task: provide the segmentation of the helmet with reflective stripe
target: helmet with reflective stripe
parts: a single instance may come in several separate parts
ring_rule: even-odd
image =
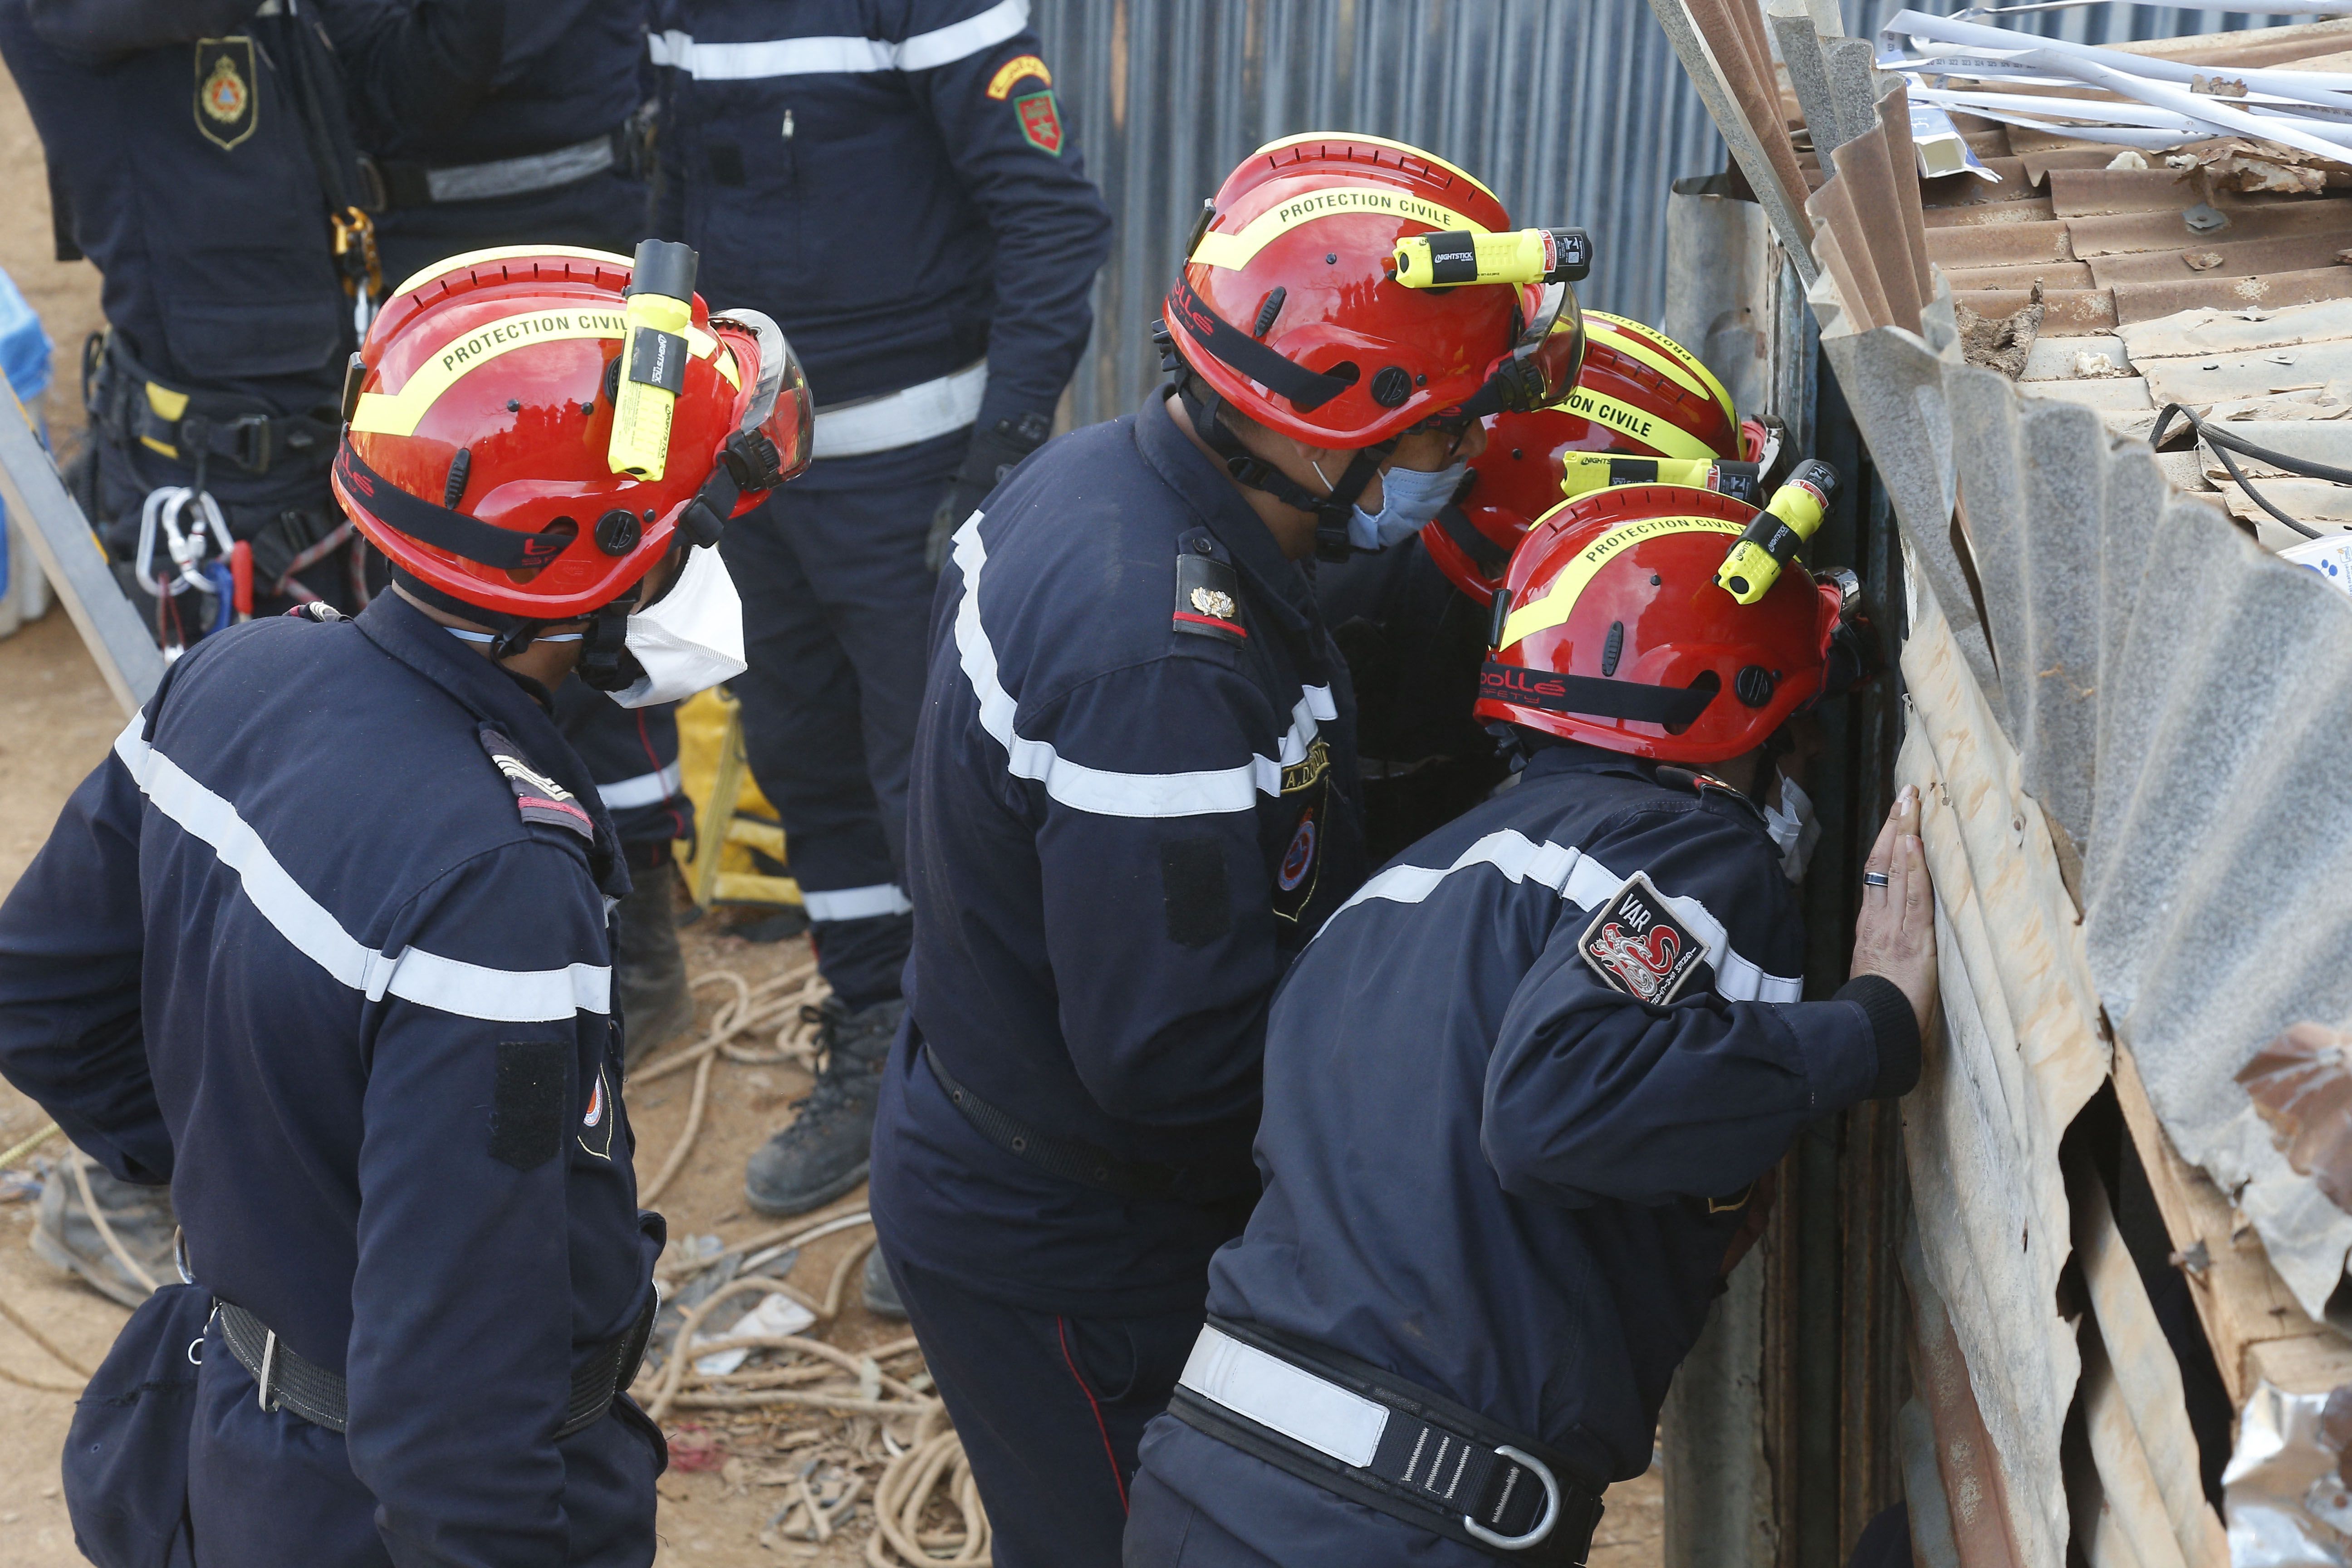
[[[1432,558],[1455,587],[1480,604],[1489,602],[1509,555],[1533,522],[1560,502],[1563,457],[1571,452],[1606,452],[1660,458],[1742,459],[1745,443],[1728,393],[1703,363],[1663,332],[1620,316],[1583,311],[1584,353],[1575,389],[1562,402],[1531,412],[1500,414],[1487,419],[1487,447],[1469,464],[1475,479],[1454,516],[1440,518],[1421,537]]]
[[[662,464],[620,472],[611,454],[633,262],[615,254],[549,246],[461,255],[412,278],[376,316],[347,383],[344,437],[332,474],[333,490],[359,530],[410,581],[467,606],[544,624],[585,616],[622,597],[681,540],[714,543],[724,522],[808,464],[814,420],[804,377],[780,330],[754,311],[712,315],[699,296],[674,302],[683,327],[660,376],[675,383]]]
[[[1756,508],[1712,491],[1662,485],[1629,485],[1593,492],[1559,506],[1536,524],[1511,560],[1496,612],[1500,625],[1482,678],[1476,714],[1614,751],[1677,763],[1715,763],[1751,751],[1820,694],[1845,597],[1839,584],[1791,569],[1756,604],[1743,606],[1714,582],[1727,550],[1756,514]]]
[[[1320,448],[1360,450],[1467,404],[1506,363],[1537,316],[1574,328],[1573,293],[1566,285],[1475,284],[1447,289],[1411,288],[1396,280],[1394,258],[1400,239],[1441,231],[1504,232],[1509,224],[1502,203],[1476,178],[1430,153],[1373,136],[1323,132],[1275,142],[1251,154],[1223,184],[1166,303],[1166,325],[1176,353],[1218,396],[1256,423]],[[1562,388],[1573,380],[1576,337],[1548,351],[1543,366]]]

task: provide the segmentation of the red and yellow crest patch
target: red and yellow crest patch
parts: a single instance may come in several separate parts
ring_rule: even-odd
[[[1048,88],[1013,99],[1023,135],[1032,145],[1057,157],[1063,149],[1064,132],[1052,90]]]
[[[242,37],[198,39],[194,56],[194,118],[197,130],[207,140],[225,150],[233,148],[253,134],[257,122],[254,83],[255,56],[251,39]]]

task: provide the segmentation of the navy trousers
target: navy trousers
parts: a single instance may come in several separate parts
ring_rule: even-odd
[[[992,1559],[999,1568],[1107,1568],[1118,1562],[1139,1440],[1146,1426],[1165,1408],[1202,1323],[1202,1309],[1135,1319],[1076,1318],[1018,1308],[971,1294],[948,1277],[885,1256],[941,1397],[969,1458],[992,1531]]]
[[[968,431],[889,452],[823,461],[729,526],[720,548],[744,604],[747,672],[730,684],[740,701],[749,768],[782,822],[792,872],[803,890],[822,973],[843,1003],[856,1008],[898,996],[912,930],[902,878],[908,767],[925,680],[929,619],[937,578],[922,559],[931,518],[962,458]]]

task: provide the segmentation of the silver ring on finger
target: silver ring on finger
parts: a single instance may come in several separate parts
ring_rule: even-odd
[[[1891,880],[1886,873],[1875,871],[1865,871],[1863,880],[1865,887],[1886,888]]]

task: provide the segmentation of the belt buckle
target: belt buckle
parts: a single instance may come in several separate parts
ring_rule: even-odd
[[[268,472],[273,455],[273,444],[269,416],[247,414],[219,426],[230,434],[236,447],[232,458],[253,474]]]
[[[1538,1476],[1546,1492],[1546,1507],[1543,1515],[1530,1531],[1518,1536],[1504,1536],[1483,1526],[1466,1513],[1462,1516],[1462,1526],[1475,1538],[1499,1550],[1522,1551],[1544,1542],[1557,1522],[1560,1512],[1560,1492],[1555,1477],[1542,1461],[1511,1446],[1500,1445],[1493,1452],[1510,1459]]]

